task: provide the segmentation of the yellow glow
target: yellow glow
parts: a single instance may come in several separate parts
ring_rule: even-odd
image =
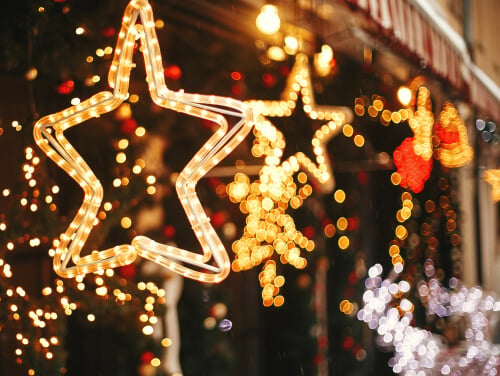
[[[363,136],[358,134],[354,138],[354,144],[358,147],[363,147],[365,143],[365,140]]]
[[[256,24],[258,29],[263,33],[269,35],[276,33],[280,28],[281,23],[280,18],[278,14],[278,10],[276,6],[268,4],[263,5],[259,14],[256,19]]]
[[[412,92],[409,88],[405,86],[401,86],[398,90],[397,93],[397,97],[400,103],[405,107],[409,105],[413,97]]]
[[[497,202],[500,201],[500,169],[493,169],[489,170],[484,171],[484,180],[491,185],[491,198],[493,202]]]
[[[341,250],[345,250],[349,247],[350,243],[349,239],[346,235],[339,237],[338,241],[338,245]]]
[[[334,198],[337,203],[342,203],[344,202],[346,198],[346,194],[345,193],[342,189],[337,189],[334,194]]]
[[[345,124],[342,130],[344,135],[347,137],[352,137],[353,133],[354,133],[354,129],[353,129],[352,125],[348,124]]]
[[[252,128],[252,114],[245,104],[234,99],[210,95],[194,94],[169,90],[165,85],[161,55],[156,33],[152,9],[146,0],[131,0],[125,10],[107,81],[113,91],[103,91],[76,105],[54,114],[46,116],[37,121],[34,127],[34,137],[37,144],[45,153],[52,160],[80,185],[85,194],[80,208],[65,232],[60,235],[53,261],[55,272],[64,277],[73,277],[132,263],[138,254],[186,277],[206,282],[218,282],[224,279],[230,271],[230,261],[222,242],[213,228],[200,202],[195,189],[197,182],[212,168],[228,155],[244,138]],[[140,43],[146,70],[146,76],[152,100],[161,107],[210,121],[219,127],[214,134],[194,156],[180,174],[176,184],[178,196],[203,250],[203,255],[168,245],[158,243],[144,236],[138,236],[129,244],[120,245],[84,256],[80,254],[93,227],[102,202],[103,190],[101,183],[73,146],[65,137],[64,132],[68,129],[90,119],[115,110],[127,99],[130,74],[133,64],[134,47],[136,43]],[[228,131],[228,124],[224,114],[241,119]],[[98,57],[113,51],[112,47],[96,50]],[[145,127],[137,127],[135,133],[138,138],[146,134]],[[209,262],[213,256],[215,263]]]
[[[394,185],[399,185],[401,181],[401,175],[399,173],[395,172],[392,174],[391,175],[391,183]]]
[[[150,363],[153,367],[158,367],[162,364],[161,363],[160,359],[155,357],[155,358],[152,359]]]
[[[407,237],[408,233],[407,228],[402,225],[398,225],[396,228],[395,233],[396,237],[402,240],[403,240]]]
[[[337,221],[337,228],[341,231],[345,231],[347,229],[348,223],[347,219],[344,217],[340,217]]]
[[[454,132],[458,133],[458,140],[450,143],[441,142],[436,154],[437,159],[439,159],[442,165],[449,168],[454,168],[463,166],[468,163],[473,159],[474,153],[473,149],[468,142],[467,130],[463,121],[454,106],[449,102],[445,102],[439,117],[439,123],[443,130],[449,132]]]

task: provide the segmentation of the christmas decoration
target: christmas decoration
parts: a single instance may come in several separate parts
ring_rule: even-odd
[[[246,102],[256,114],[257,121],[261,121],[262,117],[290,117],[295,110],[300,95],[302,99],[303,111],[312,120],[326,121],[327,123],[317,130],[311,142],[313,147],[316,163],[314,162],[302,152],[296,153],[293,157],[312,179],[318,182],[318,189],[325,194],[333,191],[335,184],[331,163],[326,151],[326,145],[330,139],[339,134],[345,124],[351,122],[353,117],[352,112],[349,108],[316,104],[311,79],[311,74],[308,62],[308,57],[300,52],[295,58],[295,63],[290,72],[284,90],[281,95],[281,100],[277,101],[251,100]],[[281,155],[270,155],[266,163],[270,165],[278,165]]]
[[[484,171],[484,180],[491,185],[491,197],[492,201],[496,203],[496,202],[500,201],[500,170],[498,169],[493,169],[489,170]]]
[[[418,94],[416,101],[416,112],[407,107],[408,122],[415,136],[405,139],[401,145],[396,148],[393,154],[394,160],[400,179],[399,184],[404,187],[409,187],[413,192],[418,193],[423,189],[425,181],[429,178],[433,163],[432,156],[439,160],[444,167],[453,168],[460,167],[470,162],[473,157],[473,150],[468,141],[466,128],[455,107],[449,102],[445,102],[437,122],[435,124],[429,89],[424,86],[419,86],[417,90]],[[413,87],[422,81],[417,78],[413,81]],[[433,134],[438,147],[434,150],[433,139]],[[401,116],[395,115],[396,120],[400,120]],[[394,115],[390,115],[390,119],[394,120]],[[408,99],[404,99],[405,104]]]
[[[151,8],[146,0],[131,0],[125,11],[108,79],[113,92],[101,92],[75,106],[41,119],[35,124],[34,135],[36,142],[45,153],[81,186],[85,194],[84,200],[76,216],[55,245],[54,270],[63,277],[73,277],[104,269],[130,264],[135,258],[137,253],[187,277],[207,282],[218,282],[225,278],[229,271],[229,259],[223,245],[204,212],[195,190],[196,182],[235,148],[252,128],[251,115],[243,103],[229,98],[169,91],[165,84],[163,67]],[[132,241],[132,245],[121,245],[81,257],[80,254],[94,224],[97,212],[102,202],[102,186],[92,171],[64,135],[64,131],[93,117],[97,117],[113,110],[121,104],[127,96],[135,39],[140,39],[151,97],[160,106],[213,122],[220,127],[182,171],[176,184],[178,195],[194,231],[202,246],[204,256],[171,246],[158,243],[144,236],[138,236]],[[226,118],[222,114],[241,118],[229,131]],[[207,270],[211,273],[199,271],[181,264],[182,262]],[[212,256],[218,266],[213,266],[207,263]],[[75,264],[69,267],[70,260]],[[137,24],[139,18],[142,24]]]
[[[393,153],[395,164],[398,172],[401,177],[400,186],[407,186],[416,193],[420,192],[429,176],[432,168],[432,130],[434,123],[430,93],[427,88],[422,86],[418,90],[416,109],[415,113],[410,112],[408,122],[414,134],[414,138],[407,138]]]
[[[446,167],[453,168],[460,167],[468,163],[472,160],[474,153],[472,148],[468,143],[467,131],[464,123],[458,114],[454,106],[449,102],[445,102],[441,111],[438,122],[434,126],[434,134],[438,137],[440,144],[436,151],[436,159],[440,160],[441,164]]]
[[[476,287],[471,289],[459,287],[457,279],[450,282],[457,291],[451,293],[434,278],[434,268],[431,261],[425,264],[425,271],[428,277],[433,277],[427,282],[421,281],[418,286],[419,295],[429,314],[441,317],[464,317],[466,327],[464,331],[465,342],[454,346],[447,345],[445,338],[429,331],[411,325],[414,318],[414,305],[404,297],[410,290],[410,284],[404,280],[396,281],[403,267],[397,265],[387,278],[382,280],[382,267],[378,264],[370,268],[366,284],[368,288],[363,297],[364,307],[358,312],[358,318],[366,322],[370,328],[377,330],[380,345],[395,349],[395,356],[389,361],[395,373],[410,374],[433,375],[437,374],[452,375],[464,374],[469,375],[477,374],[494,375],[500,366],[500,349],[492,343],[488,318],[492,312],[500,311],[500,302]],[[395,305],[394,300],[397,296],[399,304]]]
[[[304,185],[298,192],[293,176],[299,168],[297,161],[293,157],[283,163],[279,163],[279,159],[274,163],[264,166],[259,173],[259,180],[250,183],[249,177],[239,172],[235,177],[233,182],[228,185],[227,189],[231,202],[240,203],[240,210],[247,215],[246,224],[241,237],[233,243],[233,249],[235,256],[232,266],[233,271],[247,270],[264,262],[263,270],[259,277],[261,283],[263,304],[266,306],[283,304],[284,298],[279,292],[285,281],[284,277],[276,274],[276,262],[270,259],[275,252],[280,256],[280,261],[284,264],[288,263],[299,269],[304,268],[307,263],[306,259],[300,255],[300,248],[311,252],[314,248],[314,243],[297,230],[293,218],[285,212],[289,206],[297,210],[312,192],[312,187],[306,183],[308,177],[303,173],[298,177]],[[264,119],[256,123],[254,130],[255,141],[251,151],[257,156],[265,156],[266,160],[281,155],[285,146],[285,141],[282,133],[269,122]]]

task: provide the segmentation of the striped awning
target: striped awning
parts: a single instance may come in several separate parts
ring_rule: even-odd
[[[420,60],[420,64],[429,69],[446,81],[459,91],[465,93],[467,100],[487,116],[500,122],[500,88],[480,69],[472,62],[463,38],[424,0],[344,0],[349,4],[361,11],[381,28],[388,35]]]

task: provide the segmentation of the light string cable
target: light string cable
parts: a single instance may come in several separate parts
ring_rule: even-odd
[[[219,282],[229,274],[229,258],[221,241],[210,223],[196,194],[196,183],[209,170],[232,151],[244,138],[253,125],[251,120],[252,114],[242,102],[229,98],[168,91],[164,81],[161,55],[155,31],[152,10],[147,0],[132,0],[125,10],[113,60],[108,77],[109,84],[113,92],[100,92],[80,104],[41,119],[35,124],[34,137],[40,148],[81,186],[85,194],[83,202],[75,217],[56,245],[54,268],[59,275],[69,277],[128,264],[134,261],[137,253],[187,277],[210,282]],[[181,173],[176,185],[179,198],[203,250],[203,255],[157,243],[146,237],[137,236],[130,245],[121,245],[102,251],[95,251],[84,257],[79,256],[93,226],[103,197],[102,185],[80,155],[63,135],[65,130],[86,120],[114,110],[127,98],[135,40],[140,38],[142,43],[141,50],[144,56],[149,87],[153,101],[162,107],[206,119],[220,125],[218,129],[195,155]],[[229,132],[226,118],[220,114],[241,117]],[[205,273],[183,266],[178,262],[185,262],[213,273]],[[217,266],[206,264],[212,255]],[[135,25],[139,16],[143,25]],[[71,258],[75,265],[67,266]]]

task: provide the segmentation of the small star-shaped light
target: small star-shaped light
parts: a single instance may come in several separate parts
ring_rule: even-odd
[[[313,161],[302,152],[295,153],[293,157],[318,184],[319,189],[326,194],[334,190],[335,183],[331,163],[327,154],[326,145],[330,139],[337,135],[345,124],[352,121],[353,115],[350,108],[345,107],[316,104],[311,81],[311,74],[307,56],[303,54],[298,54],[294,65],[290,73],[280,100],[252,100],[246,101],[256,115],[257,122],[264,121],[264,117],[290,117],[295,109],[301,94],[304,113],[312,120],[318,120],[327,122],[316,131],[312,140],[312,144],[316,162]],[[281,155],[275,157],[281,158]]]
[[[97,94],[79,104],[57,113],[44,117],[35,124],[34,137],[37,144],[49,157],[80,185],[84,192],[83,202],[77,214],[55,245],[54,270],[63,277],[73,277],[100,270],[130,264],[138,254],[186,277],[206,282],[219,282],[227,276],[230,270],[230,261],[222,242],[211,225],[196,193],[196,184],[204,175],[230,153],[245,137],[252,127],[251,118],[252,114],[244,103],[230,98],[170,91],[165,85],[162,60],[156,34],[152,10],[147,0],[132,0],[126,7],[108,79],[113,92],[104,91]],[[134,46],[139,38],[145,63],[147,80],[152,99],[159,106],[211,121],[220,127],[194,156],[181,172],[176,183],[178,196],[203,250],[203,255],[168,245],[158,243],[144,236],[137,236],[130,245],[121,245],[79,257],[92,228],[103,197],[102,185],[82,157],[64,136],[66,130],[85,121],[116,109],[127,97]],[[224,115],[232,116],[241,119],[230,129]],[[215,266],[208,262],[214,257]]]

